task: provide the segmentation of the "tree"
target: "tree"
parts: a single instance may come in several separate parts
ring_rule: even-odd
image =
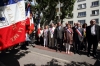
[[[45,23],[45,24],[47,23],[47,25],[54,15],[55,16],[55,12],[56,10],[55,10],[56,4],[54,0],[36,0],[38,4],[38,8],[37,9],[42,12],[44,16],[43,17],[41,22],[41,24],[44,24]],[[53,4],[51,5],[51,4]],[[52,3],[53,2],[53,3]]]
[[[62,4],[63,2],[63,6],[61,12],[62,12],[61,19],[63,19],[67,17],[65,16],[72,17],[73,17],[72,10],[73,12],[73,6],[75,2],[75,0],[60,0],[61,2]]]
[[[31,8],[33,8],[32,12],[34,9],[34,12],[38,11],[40,15],[41,11],[43,14],[43,18],[41,20],[41,24],[50,24],[48,23],[52,20],[56,20],[57,15],[56,17],[57,14],[57,10],[56,7],[59,2],[60,1],[61,4],[62,2],[63,6],[61,7],[61,11],[62,15],[61,13],[60,17],[62,21],[64,18],[68,18],[65,16],[73,17],[72,10],[73,12],[73,7],[75,0],[40,0],[36,0],[37,3],[39,3],[35,6]]]

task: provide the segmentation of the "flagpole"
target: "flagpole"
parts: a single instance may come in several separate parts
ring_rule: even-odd
[[[60,0],[59,1],[59,20],[60,18],[60,9],[61,11],[60,6]]]

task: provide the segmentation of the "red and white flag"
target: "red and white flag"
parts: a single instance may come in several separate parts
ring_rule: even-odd
[[[0,0],[0,50],[2,50],[8,48],[17,44],[21,42],[25,41],[25,4],[24,0],[8,0],[8,2],[4,2],[4,0]]]
[[[26,10],[26,32],[28,32],[29,34],[30,26],[30,4],[28,4]]]
[[[30,25],[30,29],[29,34],[31,34],[34,30],[35,29],[33,17],[31,14]]]
[[[30,5],[29,3],[26,9],[26,25],[30,25]]]

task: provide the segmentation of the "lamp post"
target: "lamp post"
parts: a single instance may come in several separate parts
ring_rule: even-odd
[[[59,2],[59,21],[60,19],[60,6],[61,8],[60,4],[60,0],[58,0]]]

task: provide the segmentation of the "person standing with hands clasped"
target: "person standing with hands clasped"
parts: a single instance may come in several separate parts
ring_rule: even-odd
[[[92,44],[93,46],[93,55],[94,59],[96,56],[96,52],[99,40],[100,40],[100,26],[98,25],[96,25],[96,21],[95,20],[91,20],[90,23],[90,27],[89,25],[86,29],[86,36],[88,43],[88,57],[90,57],[90,51]]]
[[[57,26],[54,32],[54,36],[57,41],[56,46],[56,51],[58,51],[58,49],[59,49],[61,53],[63,46],[64,32],[64,29],[61,24],[61,22],[59,22],[58,21]]]
[[[67,29],[65,29],[64,38],[65,36],[66,47],[65,45],[66,49],[66,53],[68,54],[72,53],[70,51],[71,44],[73,43],[73,31],[70,24],[67,24]]]
[[[75,51],[79,54],[80,54],[81,46],[81,45],[83,41],[83,32],[84,32],[82,27],[81,29],[81,25],[78,21],[77,26],[76,30],[75,28],[76,33],[76,37],[74,38],[76,38],[75,43]]]
[[[48,42],[48,26],[45,26],[43,33],[44,41],[44,47],[47,47],[48,45],[47,46]]]

